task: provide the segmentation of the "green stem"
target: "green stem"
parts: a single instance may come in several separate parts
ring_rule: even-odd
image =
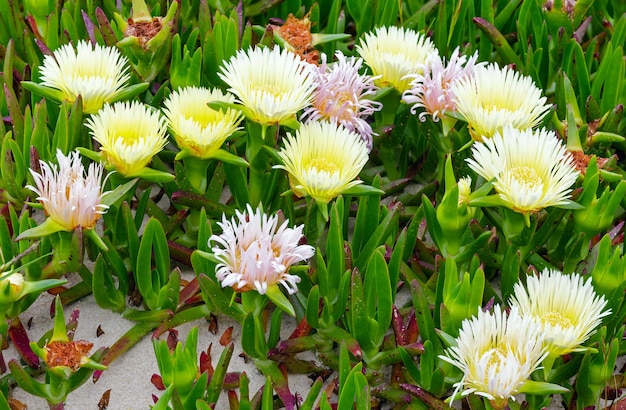
[[[209,160],[191,156],[183,159],[183,163],[185,167],[187,179],[196,192],[202,195],[205,193],[208,185],[207,172],[208,167],[210,164],[210,160]]]
[[[267,165],[267,156],[261,151],[260,147],[253,147],[252,152],[253,157],[248,158],[250,165],[249,194],[249,203],[254,208],[258,206],[261,202],[264,189],[263,182]],[[265,142],[268,125],[262,125],[261,132],[261,145]]]
[[[159,323],[149,322],[140,322],[130,329],[112,345],[100,363],[106,366],[110,365],[114,360],[127,351],[146,336],[151,331],[157,327]],[[93,377],[94,384],[100,377],[103,371],[95,371]]]
[[[207,305],[203,304],[201,305],[192,307],[184,310],[178,313],[170,319],[160,325],[155,331],[153,335],[154,338],[158,338],[167,331],[180,325],[186,323],[199,319],[203,318],[208,317],[211,313]]]

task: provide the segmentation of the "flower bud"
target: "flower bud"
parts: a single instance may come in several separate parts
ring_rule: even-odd
[[[132,18],[126,20],[116,13],[115,18],[118,24],[123,31],[125,37],[116,44],[129,59],[132,66],[142,79],[147,82],[152,81],[169,61],[172,47],[172,39],[176,24],[179,2],[172,2],[165,17],[151,17],[144,0],[134,0]]]

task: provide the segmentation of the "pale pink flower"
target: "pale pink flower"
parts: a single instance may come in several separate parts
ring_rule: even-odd
[[[104,194],[101,189],[103,170],[102,164],[91,163],[86,174],[79,152],[75,151],[66,156],[58,149],[57,154],[58,166],[40,160],[41,173],[30,170],[36,186],[27,185],[26,187],[38,195],[37,200],[41,202],[44,209],[51,219],[60,225],[67,231],[72,231],[79,226],[83,228],[93,228],[102,214],[106,213],[108,206],[102,204],[102,198]]]
[[[229,220],[224,216],[218,224],[222,229],[222,234],[209,237],[209,246],[213,241],[212,252],[220,261],[216,268],[216,277],[221,283],[222,287],[231,286],[237,291],[242,292],[254,289],[261,294],[265,294],[270,286],[282,284],[290,295],[297,292],[297,285],[300,281],[300,277],[288,273],[290,266],[311,258],[314,254],[314,248],[309,245],[298,245],[303,235],[303,224],[289,229],[287,220],[278,227],[278,215],[268,216],[259,209],[253,211],[249,204],[246,212],[236,211],[236,216]]]
[[[373,130],[365,118],[382,109],[382,104],[366,97],[375,94],[378,88],[374,83],[375,78],[359,72],[363,64],[363,59],[354,57],[347,58],[340,50],[335,55],[337,59],[335,63],[327,64],[325,54],[322,55],[322,62],[317,71],[317,79],[318,85],[313,95],[312,106],[305,109],[303,117],[309,120],[325,120],[342,125],[349,130],[358,133],[367,146],[368,150],[372,150],[372,142]]]
[[[445,111],[456,111],[455,96],[451,87],[452,83],[473,73],[475,67],[481,66],[486,63],[476,63],[478,56],[476,52],[470,57],[460,54],[459,48],[456,48],[447,62],[435,51],[430,54],[421,74],[415,74],[408,76],[413,79],[411,83],[411,88],[403,93],[403,101],[409,104],[413,104],[411,111],[414,115],[419,107],[425,110],[418,115],[420,121],[425,121],[427,115],[431,115],[434,122],[445,117]]]

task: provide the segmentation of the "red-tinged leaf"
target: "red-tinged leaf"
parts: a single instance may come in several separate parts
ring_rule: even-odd
[[[312,329],[312,327],[307,323],[306,318],[302,318],[302,319],[298,324],[292,333],[289,337],[289,339],[293,339],[309,335],[309,334]]]
[[[199,369],[200,373],[207,372],[210,377],[214,374],[214,369],[212,363],[211,348],[212,350],[212,342],[206,351],[201,352],[199,362]]]
[[[434,396],[430,393],[422,388],[411,384],[404,383],[399,386],[403,389],[408,392],[412,395],[418,398],[428,405],[429,408],[437,410],[444,410],[447,406],[444,401]]]
[[[229,405],[231,409],[238,409],[239,407],[239,400],[236,392],[232,390],[227,391],[228,397]]]
[[[241,383],[241,373],[239,372],[228,372],[225,376],[223,386],[224,389],[232,389],[239,388]]]
[[[14,346],[21,358],[25,361],[28,366],[35,369],[39,367],[39,358],[30,347],[30,341],[26,332],[18,316],[12,320],[9,327],[9,336]]]
[[[117,39],[103,10],[99,6],[96,9],[96,18],[100,27],[101,32],[105,41],[108,46],[114,46],[117,41]]]
[[[77,327],[80,314],[80,310],[77,306],[72,312],[69,318],[67,323],[66,328],[67,335],[69,340],[72,341]]]
[[[392,326],[394,333],[397,345],[404,346],[407,342],[407,337],[404,326],[403,318],[398,310],[394,304],[392,314]]]
[[[175,329],[170,329],[168,333],[167,342],[168,347],[172,353],[175,349],[178,342],[178,331]]]
[[[165,390],[165,385],[164,387],[163,381],[161,376],[157,374],[153,374],[151,377],[151,381],[154,386],[159,390]]]
[[[419,329],[417,323],[416,316],[413,310],[409,316],[407,324],[405,330],[407,337],[407,343],[415,343],[419,336]]]
[[[257,367],[262,371],[262,373],[271,379],[271,384],[266,386],[266,388],[273,388],[283,403],[285,410],[293,410],[295,407],[295,399],[289,388],[287,379],[279,368],[276,363],[270,360],[256,360]]]
[[[47,292],[52,295],[55,296],[60,294],[67,290],[67,287],[63,286],[59,286],[49,289]],[[52,303],[50,313],[52,318],[54,315],[54,303]]]
[[[179,307],[184,304],[188,304],[190,299],[194,298],[199,293],[200,289],[199,284],[197,278],[194,277],[194,279],[186,284],[180,292],[179,299]],[[171,247],[170,250],[171,253]]]
[[[232,326],[228,328],[227,328],[222,335],[219,340],[219,342],[222,346],[226,346],[231,343],[232,339],[233,328]]]

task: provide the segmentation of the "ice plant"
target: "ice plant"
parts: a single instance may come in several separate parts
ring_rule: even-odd
[[[41,93],[59,101],[66,100],[73,103],[81,95],[84,113],[93,113],[99,110],[105,103],[116,101],[124,97],[131,88],[125,87],[130,77],[128,60],[114,47],[108,47],[89,43],[85,41],[79,41],[75,49],[71,44],[67,44],[54,51],[53,55],[46,55],[40,68],[41,86],[53,89]],[[43,91],[41,88],[34,91]]]
[[[88,378],[93,369],[102,370],[107,368],[92,358],[87,356],[93,345],[90,341],[73,341],[73,331],[68,334],[62,305],[58,296],[55,300],[55,312],[53,333],[49,340],[42,346],[35,342],[30,342],[30,347],[36,355],[43,359],[46,365],[45,370],[46,374],[45,382],[39,382],[30,375],[13,359],[9,364],[12,375],[20,387],[29,393],[43,398],[47,400],[51,409],[63,409],[65,400],[70,393],[82,385]],[[78,309],[71,314],[74,322],[78,320]],[[94,356],[100,356],[101,351]]]
[[[149,82],[153,80],[170,60],[172,39],[176,31],[179,3],[171,1],[165,17],[157,16],[152,16],[144,0],[132,0],[132,17],[124,18],[118,13],[114,14],[115,21],[125,37],[116,44],[129,58],[131,65],[143,80]]]
[[[100,145],[100,150],[106,165],[113,168],[126,177],[142,176],[147,166],[155,155],[161,151],[167,142],[166,129],[166,119],[155,109],[137,101],[131,102],[121,102],[106,106],[86,121],[86,125],[91,131],[91,135]]]
[[[237,101],[243,105],[243,112],[250,119],[262,125],[269,125],[282,123],[289,120],[293,120],[297,112],[309,105],[316,85],[313,66],[292,52],[275,47],[271,49],[264,47],[256,47],[245,50],[239,50],[236,55],[226,62],[218,75],[229,87],[229,91],[236,95]]]
[[[274,166],[288,171],[290,184],[293,192],[299,196],[310,196],[320,203],[325,204],[343,192],[363,182],[355,179],[358,175],[368,160],[368,153],[366,145],[358,134],[350,131],[343,126],[324,121],[309,121],[297,130],[295,136],[289,133],[285,139],[285,146],[278,153],[284,164]]]
[[[371,127],[366,118],[382,108],[382,104],[371,100],[367,97],[375,94],[378,89],[374,84],[374,78],[368,75],[359,73],[363,63],[363,59],[352,57],[348,58],[338,50],[335,55],[337,59],[335,63],[327,64],[326,55],[322,54],[322,64],[318,67],[317,74],[318,84],[313,96],[312,105],[304,110],[303,118],[310,120],[326,120],[342,125],[351,131],[358,133],[371,151],[372,147],[372,138],[374,134]]]
[[[218,89],[210,89],[199,87],[186,87],[172,92],[164,103],[164,112],[167,118],[169,128],[181,152],[176,156],[180,158],[190,156],[206,159],[215,156],[227,138],[237,129],[242,118],[240,112],[231,108],[216,110],[209,107],[208,102],[220,101],[233,104],[235,97]]]
[[[297,285],[300,281],[299,276],[288,273],[291,266],[312,257],[315,249],[309,245],[298,245],[303,236],[303,224],[289,229],[287,219],[278,227],[278,215],[268,216],[259,208],[255,212],[249,204],[244,212],[236,211],[236,215],[230,221],[224,216],[218,225],[222,230],[221,235],[212,235],[209,239],[209,245],[219,262],[216,268],[216,276],[223,287],[231,287],[239,292],[256,291],[262,295],[275,290],[280,283],[290,295],[297,292]]]
[[[374,75],[378,77],[375,81],[381,88],[390,86],[402,93],[410,88],[411,76],[422,72],[421,68],[426,62],[429,55],[436,50],[432,41],[423,34],[407,28],[393,26],[389,27],[379,27],[375,31],[366,33],[363,40],[356,47],[357,51],[371,69]]]
[[[65,156],[59,149],[56,154],[58,165],[48,163],[44,161],[40,161],[41,172],[30,170],[36,186],[29,185],[25,186],[38,195],[37,199],[42,205],[45,212],[59,230],[72,231],[79,227],[86,229],[92,229],[98,220],[108,207],[102,203],[103,196],[102,185],[103,168],[101,164],[91,163],[86,172],[81,160],[81,156],[77,150]]]
[[[455,345],[448,348],[440,358],[459,368],[463,373],[462,379],[454,385],[452,400],[459,398],[458,394],[466,396],[472,393],[487,398],[494,409],[505,408],[509,399],[515,400],[515,395],[521,393],[531,374],[536,370],[546,354],[540,328],[532,318],[521,316],[517,308],[512,308],[508,316],[499,305],[495,305],[493,314],[479,309],[477,316],[463,321]]]
[[[457,111],[466,119],[471,134],[474,140],[480,141],[484,138],[489,138],[509,124],[518,129],[523,130],[537,126],[550,109],[551,105],[546,103],[546,97],[542,96],[541,90],[535,85],[530,77],[524,76],[508,67],[502,68],[493,63],[486,66],[476,67],[473,74],[453,83],[451,87]]]
[[[586,280],[578,274],[564,274],[559,271],[545,268],[539,276],[528,276],[526,282],[526,288],[519,282],[514,285],[514,293],[510,301],[511,306],[517,307],[521,315],[531,317],[539,323],[545,338],[545,344],[551,356],[556,357],[572,352],[587,350],[583,344],[601,323],[603,317],[611,314],[611,309],[604,310],[607,304],[605,297],[596,293],[591,282],[591,276]]]
[[[472,158],[467,159],[470,168],[492,183],[503,205],[515,211],[526,215],[550,206],[571,206],[569,195],[579,173],[575,168],[570,154],[566,152],[566,147],[553,131],[527,129],[522,131],[507,125],[502,131],[497,131],[493,137],[474,144],[472,148]]]
[[[430,53],[422,73],[411,75],[411,88],[403,93],[403,101],[412,105],[411,111],[414,115],[420,107],[424,110],[417,117],[424,122],[429,114],[435,122],[447,118],[446,111],[456,111],[456,105],[454,99],[454,93],[451,87],[453,82],[472,74],[476,66],[477,52],[469,57],[460,54],[460,49],[456,48],[447,62],[435,51]]]

